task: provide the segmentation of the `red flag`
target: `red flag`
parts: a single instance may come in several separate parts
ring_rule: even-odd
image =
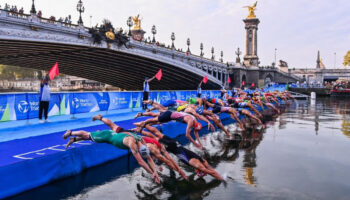
[[[245,86],[245,81],[242,81],[242,86]]]
[[[59,71],[58,64],[57,61],[49,71],[49,74],[50,80],[53,80],[55,76],[58,76],[59,75]]]
[[[231,83],[231,80],[229,76],[227,82],[230,83]]]
[[[160,81],[162,77],[162,70],[160,69],[155,76],[158,81]]]
[[[206,75],[203,79],[203,82],[205,85],[208,81],[208,79]]]
[[[254,87],[255,87],[255,83],[252,83],[251,86]]]

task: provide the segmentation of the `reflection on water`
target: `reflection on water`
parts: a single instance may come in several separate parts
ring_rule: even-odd
[[[185,181],[172,171],[163,166],[163,170],[160,175],[163,185],[154,184],[149,174],[138,168],[134,170],[135,160],[127,158],[91,169],[76,177],[57,182],[16,197],[15,199],[26,199],[33,198],[38,199],[49,190],[51,199],[190,199],[327,199],[347,199],[350,195],[350,173],[348,173],[350,166],[350,158],[347,154],[350,147],[350,102],[346,100],[327,99],[318,99],[314,105],[306,101],[299,101],[286,108],[280,115],[265,120],[267,128],[250,126],[244,133],[237,130],[234,124],[227,126],[233,135],[234,140],[225,140],[223,132],[217,132],[203,136],[202,141],[207,150],[201,153],[191,145],[186,146],[204,157],[227,180],[225,184],[208,176],[201,178],[196,177],[193,169],[181,164],[191,181]],[[184,137],[178,139],[184,142]]]

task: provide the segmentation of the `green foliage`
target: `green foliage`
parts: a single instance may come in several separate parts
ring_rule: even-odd
[[[38,78],[36,77],[34,72],[37,71],[37,70],[25,68],[10,66],[4,65],[0,65],[0,78],[3,79],[10,80],[14,80],[17,78],[21,78],[19,79],[26,78]],[[38,76],[42,73],[40,72]]]

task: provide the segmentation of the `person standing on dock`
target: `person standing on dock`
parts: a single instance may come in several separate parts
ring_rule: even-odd
[[[44,111],[45,122],[49,122],[48,119],[48,113],[50,98],[50,88],[48,83],[49,81],[49,75],[47,74],[41,81],[40,87],[39,104],[39,121],[40,123],[44,123],[43,119],[42,121],[42,115]]]
[[[149,97],[149,94],[150,90],[149,83],[156,77],[154,76],[151,78],[146,77],[144,82],[143,85],[143,101],[147,101]],[[147,108],[147,104],[143,103],[142,104],[143,110],[146,110]]]

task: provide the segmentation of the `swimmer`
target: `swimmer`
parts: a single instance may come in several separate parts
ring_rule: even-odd
[[[131,133],[127,132],[116,133],[115,131],[111,130],[106,130],[93,132],[89,132],[81,130],[79,131],[75,131],[67,130],[63,136],[63,140],[69,138],[66,148],[67,148],[72,144],[79,141],[86,140],[91,140],[97,143],[106,143],[111,144],[118,148],[123,149],[130,149],[133,155],[137,161],[140,166],[144,168],[147,172],[151,174],[153,178],[156,183],[161,184],[156,169],[155,164],[149,154],[149,150],[143,141],[141,137]],[[149,165],[142,159],[147,159]],[[149,164],[151,167],[150,169]]]
[[[165,149],[163,145],[159,144],[158,141],[153,139],[154,138],[146,137],[142,137],[143,141],[145,142],[151,153],[156,158],[164,163],[168,166],[176,171],[185,179],[187,179],[187,178],[184,172],[172,158]],[[136,129],[129,130],[125,130],[121,127],[115,124],[115,123],[99,114],[95,116],[91,119],[94,121],[99,120],[103,122],[105,124],[110,127],[110,129],[118,133],[128,131],[126,132],[140,133],[141,129],[136,128]]]
[[[163,134],[156,128],[146,124],[145,128],[149,130],[151,132],[143,131],[141,133],[149,137],[152,137],[156,139],[165,146],[166,150],[171,153],[172,153],[177,156],[180,160],[180,161],[189,166],[191,166],[195,168],[198,176],[203,176],[206,174],[208,174],[219,180],[223,181],[224,179],[210,166],[209,165],[207,161],[195,153],[183,147],[175,140]]]

